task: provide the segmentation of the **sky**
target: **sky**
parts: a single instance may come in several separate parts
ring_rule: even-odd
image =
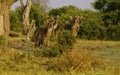
[[[81,9],[92,9],[92,8],[90,4],[90,3],[94,1],[95,0],[50,0],[50,3],[49,1],[48,6],[50,6],[52,8],[59,8],[63,6],[73,5]],[[19,2],[15,2],[17,3],[13,4],[11,8],[14,9],[16,8],[14,7],[20,6],[20,3]],[[23,1],[25,2],[26,0]]]
[[[84,9],[92,9],[91,5],[89,4],[95,0],[50,0],[49,6],[53,8],[56,8],[64,6],[73,5],[79,8]]]

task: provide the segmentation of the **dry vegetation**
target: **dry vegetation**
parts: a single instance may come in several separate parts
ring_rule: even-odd
[[[43,57],[41,51],[41,50],[33,48],[32,50],[32,45],[30,46],[29,43],[22,41],[23,44],[25,44],[23,48],[21,44],[17,43],[21,46],[19,48],[15,43],[10,45],[10,48],[8,52],[6,53],[4,53],[0,52],[0,75],[14,75],[12,74],[21,75],[71,75],[69,74],[74,75],[119,75],[120,73],[120,42],[106,41],[100,41],[92,40],[94,41],[82,40],[77,40],[77,41],[73,50],[70,52],[66,54],[64,54],[58,57]],[[12,46],[12,45],[16,45],[17,46]],[[27,47],[27,46],[29,46],[31,47]]]

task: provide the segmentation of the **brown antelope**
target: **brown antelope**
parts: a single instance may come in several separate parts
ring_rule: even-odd
[[[80,25],[81,21],[79,16],[78,16],[74,18],[73,19],[71,15],[70,18],[71,22],[70,20],[71,24],[70,26],[69,24],[65,22],[66,23],[63,23],[62,27],[64,28],[62,29],[69,30],[73,36],[77,36],[77,34],[80,28]]]
[[[50,23],[47,27],[47,31],[43,41],[43,43],[46,47],[49,46],[50,42],[50,38],[52,34],[53,30],[53,24],[55,23],[55,19],[54,21]]]
[[[52,19],[50,18],[52,21],[51,20],[45,28],[43,28],[39,27],[35,30],[34,35],[32,38],[32,41],[35,42],[35,46],[37,47],[43,44],[45,46],[49,46],[50,42],[50,38],[53,32],[58,26],[58,18],[55,20],[54,21],[52,17]]]
[[[40,27],[36,27],[38,28],[34,31],[34,34],[31,40],[33,42],[35,42],[35,47],[37,47],[42,44],[43,44],[43,42],[46,32],[47,29],[44,29]]]
[[[80,25],[81,21],[79,16],[77,16],[74,20],[74,21],[71,26],[71,33],[73,36],[77,36],[77,34],[80,28]]]
[[[55,23],[53,25],[53,34],[54,32],[58,27],[59,18],[58,14],[56,20],[55,18]]]

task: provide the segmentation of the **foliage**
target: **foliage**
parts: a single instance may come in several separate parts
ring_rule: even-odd
[[[106,29],[104,25],[103,24],[102,18],[101,15],[102,17],[101,13],[92,11],[90,10],[84,10],[82,14],[83,17],[80,25],[80,29],[79,34],[80,38],[85,39],[105,39],[106,31]]]
[[[12,10],[10,11],[10,28],[13,31],[19,32],[22,31],[22,28],[23,26],[22,26],[23,25],[23,21],[22,21],[22,11],[21,8],[19,7],[14,10]],[[30,15],[29,16],[30,16],[30,23],[33,20],[37,21],[35,23],[36,23],[36,26],[39,26],[41,25],[44,24],[45,21],[46,21],[46,19],[48,17],[46,13],[45,10],[42,9],[43,8],[38,6],[38,5],[32,5],[32,7],[31,7]],[[42,10],[41,9],[42,9]]]
[[[51,43],[49,47],[43,47],[45,46],[40,47],[41,49],[42,50],[37,52],[42,52],[42,55],[45,57],[57,57],[65,53],[68,53],[73,47],[74,42],[75,44],[75,39],[70,32],[71,31],[65,30],[61,31],[61,32],[58,38],[53,40],[51,40]],[[54,38],[53,36],[52,38]]]
[[[52,15],[57,16],[57,15],[61,16],[65,15],[74,16],[78,15],[80,13],[80,9],[76,8],[78,7],[73,6],[69,5],[71,6],[65,6],[57,9],[53,9],[49,11],[49,15]]]
[[[93,5],[95,9],[103,11],[113,11],[120,8],[120,0],[97,0],[91,5]]]
[[[69,33],[71,32],[67,30],[63,30],[58,38],[58,43],[60,46],[62,50],[67,49],[68,50],[72,48],[75,41],[75,37],[71,35],[73,34]],[[64,51],[62,52],[67,52],[65,51]]]
[[[46,20],[48,16],[44,9],[41,7],[37,5],[32,5],[30,13],[30,21],[33,20],[37,21],[34,23],[36,23],[36,27],[37,26],[43,25]]]
[[[119,26],[120,20],[120,13],[119,15],[120,11],[120,0],[96,0],[93,4],[94,8],[97,9],[100,13],[101,11],[102,17],[102,21],[104,21],[104,24],[107,29],[106,35],[107,33],[106,38],[109,40],[120,40],[120,35],[119,37],[120,32],[119,27],[120,29],[120,24]]]
[[[47,14],[46,12],[43,8],[38,5],[33,5],[31,9],[30,16],[30,21],[34,19],[36,20],[36,26],[45,25],[47,25],[50,18],[50,16],[56,17],[58,15],[60,16],[59,25],[59,26],[63,26],[61,25],[64,24],[70,25],[72,22],[72,21],[69,16],[75,17],[76,16],[82,16],[81,22],[80,25],[80,29],[78,34],[80,38],[85,39],[92,39],[109,40],[120,40],[120,29],[119,31],[120,25],[120,11],[119,6],[120,8],[120,4],[119,0],[97,0],[92,4],[97,11],[87,10],[83,10],[76,8],[78,7],[72,6],[66,6],[59,8],[50,10]],[[22,14],[20,8],[10,12],[11,29],[11,30],[16,31],[21,31],[22,23]]]
[[[83,10],[83,11],[73,6],[64,6],[64,7],[56,9],[51,10],[49,13],[49,15],[55,15],[53,16],[59,15],[61,16],[60,25],[63,23],[67,23],[68,25],[72,23],[72,22],[69,16],[70,16],[74,17],[79,15],[81,16],[82,14],[82,18],[81,20],[79,34],[78,34],[80,38],[85,39],[105,39],[106,31],[106,29],[103,24],[102,17],[101,18],[102,14],[101,13],[89,10]]]
[[[22,31],[22,12],[20,8],[15,9],[17,10],[11,10],[10,13],[10,30],[18,32]]]
[[[71,20],[69,16],[70,16],[74,17],[79,15],[81,16],[82,14],[82,18],[81,20],[79,34],[78,34],[80,38],[85,39],[92,39],[109,40],[120,40],[120,32],[119,28],[120,28],[119,26],[120,22],[120,10],[119,8],[120,4],[119,4],[120,2],[116,0],[112,1],[114,0],[97,0],[91,5],[93,5],[95,9],[99,10],[100,11],[85,10],[81,10],[73,6],[66,6],[59,8],[50,10],[49,13],[49,15],[55,16],[60,15],[60,20],[59,25],[63,25],[61,24],[66,23],[69,25],[71,24]]]
[[[55,16],[59,15],[60,17],[60,25],[63,23],[67,22],[69,25],[71,22],[70,16],[74,17],[80,15],[81,15],[82,10],[77,8],[78,7],[73,6],[69,5],[71,6],[66,6],[59,8],[50,10],[48,14],[51,16]]]
[[[57,46],[48,46],[50,47],[45,47],[42,53],[43,53],[43,56],[48,57],[55,57],[60,56],[61,52],[60,48]]]

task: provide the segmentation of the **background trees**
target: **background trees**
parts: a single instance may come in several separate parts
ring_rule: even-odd
[[[102,18],[101,17],[101,13],[89,10],[85,10],[82,12],[82,16],[83,16],[81,23],[82,21],[79,33],[79,37],[83,39],[105,39],[106,29],[103,24]]]
[[[67,22],[68,25],[69,23],[70,25],[71,21],[69,16],[73,16],[74,17],[79,15],[82,17],[81,21],[82,19],[81,23],[82,22],[80,25],[80,29],[79,34],[78,34],[80,38],[85,39],[104,39],[105,34],[105,30],[106,31],[102,21],[101,14],[98,12],[93,11],[89,10],[82,10],[77,8],[73,6],[64,6],[64,7],[56,9],[54,9],[50,11],[49,10],[49,15],[54,15],[52,16],[60,15],[61,17],[61,21],[62,21],[61,23]]]
[[[44,7],[40,6],[39,1],[37,4],[37,0],[36,0],[32,6],[31,8],[30,15],[30,22],[33,19],[37,20],[36,21],[36,26],[44,25],[47,24],[47,18],[50,16],[55,16],[59,15],[60,16],[60,20],[59,25],[61,25],[66,22],[69,25],[71,20],[70,20],[69,16],[73,16],[82,15],[82,21],[80,29],[79,34],[78,34],[80,38],[85,39],[93,39],[110,40],[120,40],[120,29],[119,31],[120,25],[120,1],[118,0],[97,0],[92,4],[93,6],[97,11],[87,10],[83,10],[76,8],[78,7],[70,6],[65,6],[60,8],[54,9],[53,9],[48,12],[45,11]],[[21,11],[20,9],[16,9],[15,12],[11,11],[10,15],[11,15],[10,17],[14,19],[11,19],[11,30],[15,30],[16,27],[20,27],[16,30],[20,30],[21,22],[22,21],[20,17],[21,13]],[[45,2],[45,6],[48,1],[49,3],[49,0]],[[14,12],[15,15],[13,16],[12,16]],[[15,16],[16,14],[18,16]],[[41,1],[42,3],[42,0]],[[36,4],[38,5],[35,5]]]
[[[106,33],[106,38],[109,40],[120,40],[120,35],[119,37],[120,33],[120,29],[119,31],[120,25],[120,0],[96,0],[93,4],[94,8],[100,12],[101,12],[102,16],[102,21],[104,22],[104,26],[105,26],[107,30]]]
[[[18,0],[1,0],[0,3],[0,11],[2,11],[0,14],[0,16],[2,16],[3,25],[4,33],[4,39],[3,50],[7,50],[8,44],[8,38],[10,26],[9,15],[9,10],[12,4]]]
[[[14,10],[11,10],[10,13],[10,22],[11,26],[10,24],[10,30],[18,32],[21,32],[22,30],[22,21],[23,23],[22,14],[22,9],[19,7]],[[29,18],[30,16],[30,22],[33,20],[37,21],[35,23],[36,27],[37,26],[43,25],[45,20],[46,20],[48,16],[46,12],[44,11],[46,10],[42,10],[41,11],[42,7],[40,7],[37,5],[32,5],[31,8]]]
[[[10,30],[12,31],[21,32],[22,30],[22,20],[23,22],[22,17],[22,12],[21,8],[17,8],[17,9],[13,11],[12,9],[10,12]]]

